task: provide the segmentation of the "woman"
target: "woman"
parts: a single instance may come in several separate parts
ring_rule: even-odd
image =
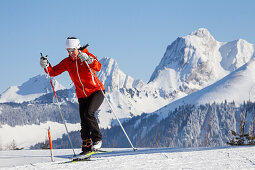
[[[85,48],[81,47],[79,39],[72,37],[68,37],[66,41],[66,49],[69,55],[68,57],[64,59],[57,65],[53,67],[48,62],[47,58],[41,56],[40,63],[41,65],[49,75],[53,77],[58,75],[67,70],[74,84],[78,100],[81,123],[82,150],[81,155],[86,154],[91,151],[100,149],[102,144],[102,137],[97,121],[95,117],[95,113],[102,103],[104,99],[103,90],[104,92],[104,87],[102,83],[97,76],[95,72],[101,70],[101,65],[97,58],[92,54]],[[88,68],[87,63],[89,66]]]

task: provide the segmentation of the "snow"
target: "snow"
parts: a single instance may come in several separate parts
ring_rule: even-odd
[[[44,94],[44,93],[31,94],[27,95],[19,95],[18,93],[19,89],[18,86],[11,86],[10,88],[1,95],[0,101],[1,103],[8,102],[16,102],[20,103],[25,101],[29,101],[34,99]]]
[[[151,82],[149,85],[154,88],[159,88],[163,89],[167,92],[169,93],[174,90],[178,88],[178,79],[179,75],[175,70],[170,68],[166,68],[165,70],[160,70],[156,79],[156,81]],[[167,80],[169,81],[166,81]]]
[[[20,148],[25,147],[23,148],[28,148],[33,145],[37,144],[37,143],[45,141],[46,138],[47,140],[48,131],[47,131],[50,126],[52,140],[56,140],[57,138],[61,138],[63,134],[67,133],[66,132],[63,124],[55,122],[51,122],[49,121],[45,123],[41,123],[40,125],[34,125],[36,124],[30,125],[18,126],[12,127],[8,125],[3,125],[0,129],[0,144],[4,147],[9,144],[14,140],[17,146]],[[67,123],[68,130],[71,132],[72,131],[80,130],[80,123],[74,124]]]
[[[240,105],[241,104],[249,99],[252,101],[255,101],[254,95],[254,90],[251,90],[254,88],[255,84],[254,72],[255,68],[255,59],[252,59],[251,61],[239,68],[235,71],[220,80],[209,86],[205,88],[173,102],[166,106],[168,110],[169,109],[173,109],[183,104],[197,104],[195,105],[210,103],[214,102],[219,103],[223,102],[226,100],[229,102],[235,101],[236,105]]]
[[[41,74],[31,78],[27,81],[22,84],[23,85],[17,86],[12,86],[10,87],[4,92],[0,95],[0,103],[9,102],[14,102],[21,103],[25,101],[30,101],[35,99],[40,96],[47,93],[52,92],[50,82],[46,75],[42,74]],[[54,79],[52,79],[54,87],[56,91],[58,90],[65,89],[64,86],[63,86]]]
[[[235,147],[227,147],[200,148],[156,148],[152,149],[148,148],[139,149],[135,152],[131,149],[104,149],[107,150],[113,150],[113,152],[93,155],[90,161],[71,163],[62,164],[62,162],[68,161],[73,155],[71,150],[61,149],[53,150],[53,153],[55,162],[51,162],[50,154],[50,150],[31,150],[9,151],[0,151],[0,169],[17,169],[21,170],[26,169],[52,169],[50,170],[59,169],[102,169],[106,170],[119,169],[147,169],[145,170],[154,169],[220,169],[255,169],[255,154],[254,156],[255,146]],[[80,150],[76,149],[74,152],[79,153]]]

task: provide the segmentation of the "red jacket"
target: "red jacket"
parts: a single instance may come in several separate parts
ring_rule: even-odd
[[[91,69],[94,74],[94,76],[93,77],[91,73],[85,62],[81,62],[79,58],[78,59],[74,59],[70,57],[70,56],[64,59],[57,65],[53,67],[50,65],[48,68],[49,75],[53,77],[58,75],[64,72],[64,71],[68,71],[69,74],[74,84],[76,93],[77,94],[77,98],[84,98],[89,96],[96,91],[101,90],[101,89],[104,90],[104,87],[102,83],[97,76],[95,71],[100,71],[101,69],[101,64],[96,57],[92,54],[86,49],[85,49],[81,52],[85,52],[88,55],[93,57],[94,61],[90,64],[89,65]],[[99,84],[102,88],[100,89]]]

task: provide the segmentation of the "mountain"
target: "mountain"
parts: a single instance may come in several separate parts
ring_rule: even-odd
[[[254,52],[255,46],[244,40],[238,40],[231,42],[222,42],[216,41],[206,28],[202,28],[186,36],[177,38],[172,44],[168,46],[166,51],[161,61],[154,71],[148,83],[170,96],[175,96],[179,94],[183,97],[203,88],[211,84],[227,75],[249,61],[254,57]],[[169,81],[165,81],[166,78]]]
[[[21,103],[26,101],[30,101],[35,99],[40,96],[47,93],[51,93],[52,91],[51,85],[49,80],[46,75],[42,74],[31,78],[27,81],[22,84],[23,85],[16,86],[12,86],[10,87],[4,92],[0,95],[0,103],[11,102]],[[63,86],[54,79],[52,79],[53,84],[56,91],[59,90],[64,89],[64,86]]]

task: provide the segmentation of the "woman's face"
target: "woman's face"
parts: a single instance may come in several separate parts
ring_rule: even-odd
[[[74,59],[76,59],[79,53],[79,51],[77,49],[73,48],[69,48],[68,47],[67,52],[70,54],[68,55]]]

